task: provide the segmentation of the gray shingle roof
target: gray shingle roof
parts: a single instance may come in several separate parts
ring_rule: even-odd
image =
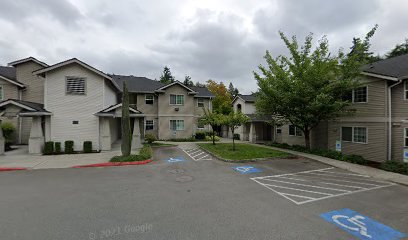
[[[13,67],[0,66],[0,76],[2,76],[11,80],[17,81],[16,80],[16,69]]]
[[[403,55],[379,61],[366,65],[362,68],[363,72],[377,74],[390,77],[394,77],[400,79],[408,78],[408,54],[404,54],[406,55]]]
[[[13,101],[22,105],[24,105],[35,110],[35,112],[48,112],[48,111],[44,109],[44,105],[40,103],[38,103],[26,101],[15,99],[8,99],[1,102],[0,103],[0,104],[4,102],[11,101]],[[32,112],[34,111],[30,111],[28,112]]]
[[[256,96],[254,93],[253,94],[247,95],[245,95],[239,94],[240,99],[241,98],[246,102],[255,102]]]
[[[108,75],[117,83],[121,90],[123,90],[123,82],[126,81],[127,83],[128,88],[129,92],[144,93],[154,93],[154,91],[162,87],[167,85],[155,80],[149,79],[145,77],[128,76],[111,74],[112,75]],[[195,96],[198,97],[213,97],[214,95],[206,88],[191,86],[188,87],[199,93]]]

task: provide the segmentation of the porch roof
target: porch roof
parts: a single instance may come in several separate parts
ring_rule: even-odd
[[[19,100],[15,99],[8,99],[1,102],[0,103],[0,109],[5,107],[9,105],[12,105],[21,108],[22,110],[18,115],[22,117],[41,116],[52,115],[52,113],[44,109],[44,105],[39,103],[32,102]]]
[[[269,122],[273,120],[272,115],[267,115],[251,114],[244,114],[250,118],[249,122]]]
[[[94,114],[95,115],[101,117],[121,117],[120,113],[119,115],[118,113],[118,109],[122,107],[122,103],[117,103],[119,104],[112,105]],[[141,117],[145,115],[140,111],[134,108],[130,107],[129,106],[130,117]]]

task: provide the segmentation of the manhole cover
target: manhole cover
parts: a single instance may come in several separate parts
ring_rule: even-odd
[[[186,171],[182,169],[171,169],[173,170],[168,170],[168,172],[174,174],[183,173]]]
[[[176,180],[178,182],[188,182],[193,180],[193,177],[189,176],[180,176],[182,177],[177,177]]]

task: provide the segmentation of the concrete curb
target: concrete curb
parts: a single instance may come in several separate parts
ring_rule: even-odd
[[[245,163],[254,162],[263,161],[272,160],[281,157],[276,157],[262,158],[246,159],[240,160],[236,160],[226,159],[219,156],[211,152],[206,149],[205,149],[197,144],[197,148],[198,147],[203,151],[207,153],[215,158],[225,162],[234,163]],[[289,157],[290,159],[290,156]]]
[[[9,171],[15,171],[28,170],[27,168],[21,167],[0,167],[0,172]]]
[[[360,174],[367,175],[371,177],[384,180],[403,185],[408,186],[408,176],[396,173],[386,171],[366,166],[345,162],[324,157],[311,154],[294,151],[275,147],[255,144],[252,145],[261,146],[277,150],[304,157],[330,165],[339,168],[352,172]]]
[[[142,161],[126,162],[111,162],[94,164],[84,165],[73,166],[72,168],[82,168],[99,167],[109,167],[122,166],[139,165],[143,165],[152,162],[152,160],[150,159]]]

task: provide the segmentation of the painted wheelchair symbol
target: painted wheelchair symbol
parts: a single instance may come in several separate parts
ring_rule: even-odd
[[[181,162],[185,161],[184,158],[179,158],[181,157],[177,158],[169,158],[167,161],[170,163]]]
[[[349,216],[339,215],[335,215],[331,217],[335,223],[349,230],[358,232],[363,236],[367,237],[368,238],[372,238],[372,236],[368,234],[366,224],[359,220],[363,220],[365,219],[364,217],[359,215],[355,215],[355,216],[350,218]]]
[[[245,167],[236,167],[236,170],[241,172],[245,173],[253,169],[253,167],[247,167],[243,166]]]

